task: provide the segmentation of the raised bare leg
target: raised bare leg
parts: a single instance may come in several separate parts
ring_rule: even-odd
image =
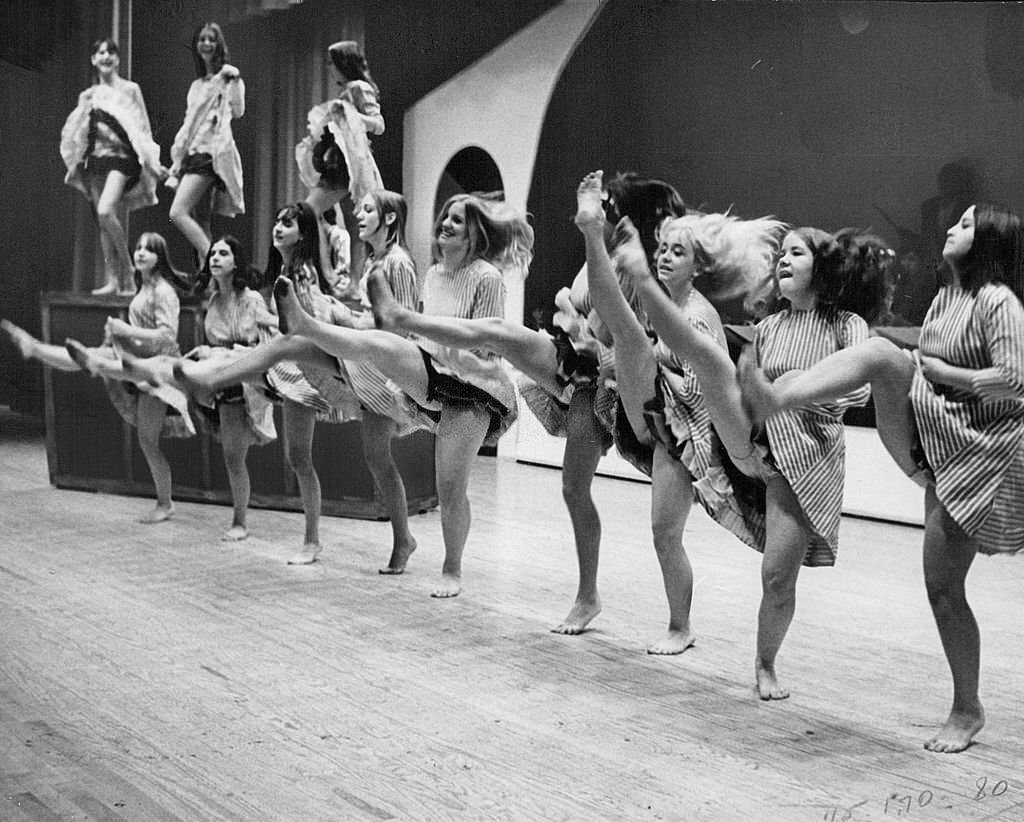
[[[925,748],[933,752],[955,753],[966,749],[985,724],[985,715],[978,692],[980,669],[980,630],[966,597],[965,580],[977,550],[977,544],[964,533],[937,499],[934,487],[926,489],[926,516],[924,546],[924,573],[929,600],[952,676],[954,689],[953,702],[948,718],[940,731],[924,743]]]
[[[835,400],[870,382],[876,413],[876,426],[881,440],[899,467],[910,477],[920,476],[921,469],[912,454],[916,436],[916,425],[909,396],[915,368],[913,360],[885,338],[873,337],[861,344],[838,351],[818,362],[808,370],[784,375],[771,384],[750,357],[741,357],[740,373],[744,399],[754,418],[760,420],[780,410]]]
[[[304,312],[298,302],[290,281],[280,277],[275,284],[275,294],[281,318],[287,317],[288,333],[301,336],[332,356],[350,360],[370,360],[384,373],[392,379],[418,403],[427,404],[427,375],[420,348],[413,343],[395,334],[374,329],[360,330],[336,326],[317,320]]]

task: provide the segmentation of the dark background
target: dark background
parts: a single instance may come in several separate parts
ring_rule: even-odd
[[[575,183],[586,169],[633,170],[673,182],[690,204],[835,229],[849,224],[875,228],[900,250],[905,270],[895,309],[917,323],[936,286],[934,263],[945,227],[966,199],[990,198],[1021,209],[1024,162],[1023,74],[1024,8],[1014,3],[682,2],[665,0],[610,0],[568,64],[550,103],[528,202],[537,230],[536,259],[526,286],[526,314],[549,307],[553,293],[570,279],[584,256],[571,220]],[[318,0],[256,16],[238,17],[238,4],[215,0],[135,0],[132,78],[141,85],[166,163],[192,73],[188,45],[195,25],[212,18],[224,24],[233,60],[247,79],[247,100],[275,93],[252,82],[263,62],[307,49],[313,33],[344,20],[362,30],[366,51],[382,93],[388,132],[374,141],[374,151],[387,186],[401,191],[402,115],[420,97],[463,69],[557,2],[548,0],[495,3],[482,0],[389,0],[350,2]],[[88,45],[109,30],[109,4],[65,0],[0,0],[0,100],[4,114],[0,129],[0,244],[5,258],[2,315],[38,333],[40,291],[72,288],[83,236],[94,231],[82,196],[61,183],[64,171],[58,152],[60,126],[90,80]],[[0,350],[0,403],[33,413],[42,409],[40,372],[5,345]],[[167,222],[170,193],[161,190],[161,204],[131,217],[131,239],[150,228],[165,234],[182,264],[188,259],[186,244]],[[276,122],[247,116],[234,124],[246,174],[254,143]],[[230,230],[253,247],[266,230],[247,217],[214,223],[214,232]],[[274,111],[284,111],[288,101],[272,99]]]

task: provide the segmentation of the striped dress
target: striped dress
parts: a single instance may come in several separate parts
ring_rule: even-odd
[[[1024,309],[1012,291],[1003,284],[984,284],[975,294],[955,286],[945,286],[935,297],[924,320],[920,338],[920,353],[940,358],[951,365],[972,370],[997,369],[991,383],[1011,386],[1016,398],[986,402],[969,393],[929,382],[918,368],[912,384],[911,398],[921,443],[936,478],[936,491],[939,501],[966,534],[976,539],[983,554],[1024,551]]]
[[[871,387],[866,386],[833,402],[780,412],[768,418],[765,425],[771,461],[792,488],[809,525],[809,541],[803,562],[806,566],[833,566],[836,558],[845,476],[845,442],[842,419],[845,408],[867,404]],[[757,325],[754,344],[758,361],[770,381],[792,370],[805,370],[836,351],[867,341],[869,331],[866,322],[855,313],[840,311],[831,316],[817,310],[801,311],[786,309],[763,320]]]
[[[167,332],[166,339],[146,345],[133,351],[139,356],[178,355],[180,351],[177,340],[179,325],[180,301],[173,286],[160,276],[142,284],[131,301],[128,310],[130,325],[145,329],[162,329]],[[107,392],[115,408],[123,419],[136,428],[140,388],[131,383],[114,380],[104,380]],[[194,424],[190,418],[181,416],[169,406],[160,433],[160,437],[179,438],[187,437],[196,433]],[[177,388],[170,386],[160,386],[160,392],[180,392]]]
[[[658,340],[654,344],[654,353],[658,366],[652,398],[645,403],[645,419],[652,438],[662,443],[670,455],[684,465],[691,476],[695,498],[712,518],[746,544],[761,551],[764,543],[764,518],[763,485],[746,477],[732,466],[715,432],[699,381],[687,362]],[[618,412],[614,431],[616,447],[629,462],[650,477],[653,467],[653,444],[638,443],[621,407]],[[693,291],[688,299],[687,318],[694,330],[711,338],[724,349],[726,345],[724,331],[715,309],[699,292]]]
[[[246,356],[258,342],[268,339],[271,333],[266,323],[272,316],[264,299],[258,292],[246,288],[236,295],[215,294],[208,304],[204,319],[204,330],[207,343],[211,348],[210,357],[227,364]],[[256,443],[263,444],[276,439],[272,402],[258,386],[245,382],[240,388],[240,394],[231,394],[216,398],[217,403],[241,400],[245,403],[247,425]],[[206,418],[214,435],[219,436],[219,415],[211,414]]]
[[[370,361],[337,359],[337,370],[332,372],[300,366],[304,376],[317,392],[332,406],[351,407],[354,403],[359,409],[392,419],[397,423],[396,436],[402,437],[420,429],[434,430],[437,422],[409,397],[397,384],[387,377]],[[408,253],[396,243],[378,260],[371,256],[366,260],[364,277],[360,289],[365,294],[365,279],[374,268],[380,268],[397,302],[411,310],[418,310],[419,298],[415,266]]]
[[[439,262],[428,269],[423,286],[423,313],[431,315],[469,319],[504,316],[506,290],[502,276],[497,268],[485,260],[477,259],[452,272]],[[485,443],[492,444],[512,425],[517,415],[517,403],[514,385],[504,369],[501,358],[491,352],[456,349],[416,336],[415,341],[430,357],[436,371],[482,390],[493,399],[486,406],[493,416]]]

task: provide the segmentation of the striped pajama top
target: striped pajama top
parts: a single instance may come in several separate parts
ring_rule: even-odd
[[[501,272],[491,263],[479,258],[452,272],[439,262],[427,270],[422,290],[423,314],[467,319],[493,317],[504,318],[506,290]],[[513,383],[504,368],[500,357],[492,352],[479,350],[460,350],[414,335],[413,338],[419,347],[429,354],[437,371],[452,376],[487,392],[507,410],[500,423],[499,429],[488,436],[488,443],[492,442],[514,422],[517,414],[517,400]]]
[[[803,564],[811,566],[830,566],[835,564],[845,476],[845,444],[842,417],[846,407],[866,405],[871,389],[866,385],[851,394],[827,404],[817,404],[774,414],[766,420],[765,428],[773,462],[791,487],[810,526],[810,538]],[[787,309],[763,319],[756,327],[755,352],[759,363],[770,381],[792,370],[805,370],[836,351],[867,341],[869,331],[866,322],[856,314],[840,310],[832,317],[818,310],[800,311]]]
[[[1010,386],[1016,398],[986,402],[967,392],[931,383],[918,368],[912,383],[911,398],[919,434],[928,462],[936,477],[936,493],[944,508],[967,535],[977,538],[984,553],[1024,551],[1024,379],[1024,307],[1007,286],[990,282],[972,293],[957,286],[945,286],[936,295],[926,315],[920,337],[920,354],[940,358],[951,365],[972,370],[996,369],[989,382]]]

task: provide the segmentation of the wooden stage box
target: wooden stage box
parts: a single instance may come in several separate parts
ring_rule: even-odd
[[[81,373],[44,369],[47,458],[51,484],[60,488],[145,496],[155,495],[151,477],[133,428],[124,422],[113,406],[102,381]],[[314,461],[321,482],[324,514],[369,519],[386,519],[386,512],[376,497],[372,479],[363,458],[360,422],[317,425],[314,437]],[[187,439],[163,439],[160,444],[171,465],[174,499],[232,504],[220,443],[204,432]],[[106,318],[113,315],[127,320],[128,297],[97,297],[59,292],[43,293],[41,303],[44,340],[58,344],[71,337],[88,346],[101,345]],[[247,459],[252,485],[251,506],[302,511],[296,480],[284,457],[284,433],[279,407],[274,410],[279,439],[265,446],[252,446]],[[421,431],[393,443],[393,452],[406,485],[410,513],[424,512],[437,506],[433,434]],[[182,305],[178,341],[183,352],[203,342],[202,308],[194,305]]]

